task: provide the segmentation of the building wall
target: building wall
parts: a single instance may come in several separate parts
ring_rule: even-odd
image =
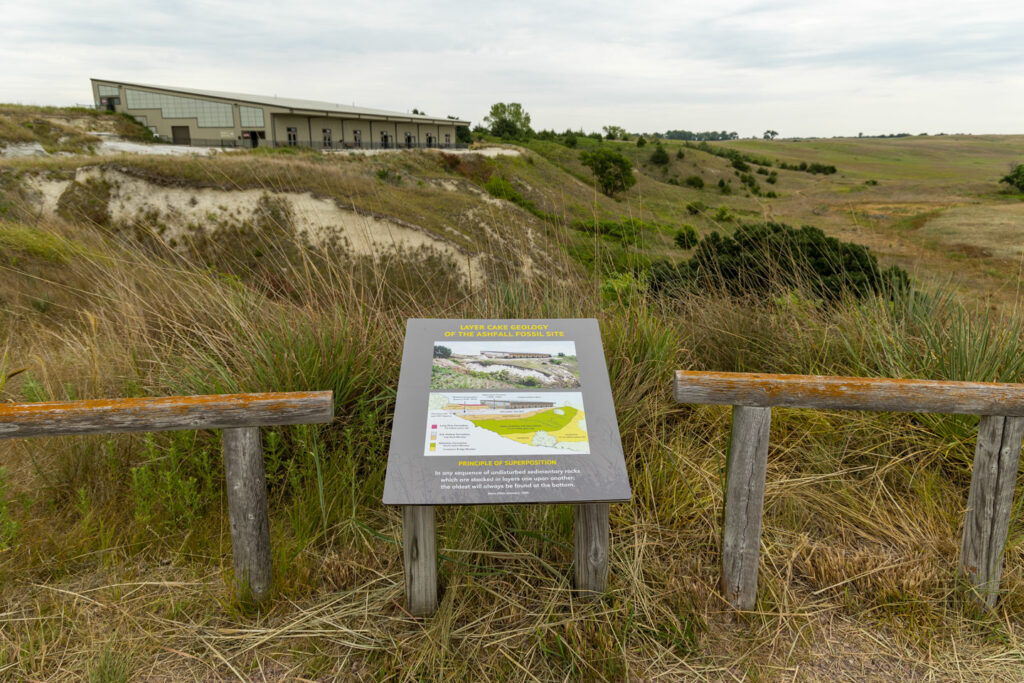
[[[445,135],[450,136],[448,142],[452,146],[456,145],[457,141],[456,130],[456,126],[438,125],[438,134],[440,143],[445,145]]]
[[[292,127],[296,128],[297,138],[299,144],[307,144],[311,141],[310,136],[311,122],[310,117],[290,114],[272,114],[272,123],[273,137],[269,133],[267,138],[270,138],[279,145],[286,145],[288,142],[287,128]]]
[[[369,128],[368,121],[362,120],[351,120],[345,119],[342,123],[345,143],[355,143],[355,131],[360,131],[362,141],[366,143],[369,139]]]
[[[331,132],[332,148],[340,145],[342,138],[342,133],[343,119],[331,117],[311,117],[312,135],[312,141],[316,144],[322,144],[323,140],[323,130],[328,128]]]

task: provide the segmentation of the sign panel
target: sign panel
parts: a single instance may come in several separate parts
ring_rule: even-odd
[[[631,495],[597,320],[591,319],[507,320],[454,320],[410,319],[407,327],[383,499],[384,504],[413,505],[592,502],[629,500]]]

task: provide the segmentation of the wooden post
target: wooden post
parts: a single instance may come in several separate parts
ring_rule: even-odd
[[[768,446],[771,416],[771,408],[734,406],[729,453],[727,463],[727,483],[722,552],[722,589],[724,597],[736,610],[752,610],[756,604],[758,569]]]
[[[407,606],[413,616],[430,616],[437,610],[438,602],[437,563],[435,519],[435,508],[431,506],[414,506],[408,505],[403,507],[403,551]]]
[[[225,468],[234,569],[238,587],[244,593],[249,592],[255,600],[261,601],[268,595],[271,585],[271,559],[268,508],[262,448],[258,426],[223,429],[222,444]]]
[[[971,585],[976,603],[982,608],[989,609],[994,607],[998,598],[1003,561],[1004,548],[1007,537],[1018,468],[1024,434],[1024,417],[981,416],[973,470],[962,538],[960,572]]]
[[[595,596],[607,590],[610,536],[609,523],[609,503],[587,503],[575,505],[574,551],[575,588],[584,595]]]

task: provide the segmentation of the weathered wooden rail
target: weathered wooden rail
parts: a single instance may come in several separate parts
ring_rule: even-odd
[[[316,392],[269,393],[115,399],[17,404],[0,404],[0,438],[9,438],[203,429],[221,429],[235,576],[240,589],[262,601],[269,592],[272,581],[268,510],[260,427],[282,425],[328,423],[333,419],[333,394],[329,391]]]
[[[984,608],[993,608],[997,600],[1024,431],[1024,384],[1009,384],[787,375],[676,371],[675,398],[680,403],[733,405],[732,431],[728,455],[721,580],[724,597],[736,609],[749,610],[755,607],[771,410],[773,406],[814,409],[963,414],[980,415],[979,431],[962,537],[959,572],[970,586],[976,602]]]

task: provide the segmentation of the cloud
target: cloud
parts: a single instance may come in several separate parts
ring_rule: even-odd
[[[882,132],[938,126],[947,130],[1017,132],[1024,99],[1017,70],[1024,59],[1024,7],[1009,4],[863,0],[857,3],[795,0],[668,4],[646,0],[612,5],[526,1],[496,5],[447,0],[426,4],[385,0],[371,4],[313,1],[295,7],[269,2],[98,2],[87,5],[57,0],[10,7],[0,33],[0,60],[19,67],[0,74],[0,100],[61,104],[89,101],[89,76],[172,85],[285,95],[402,110],[416,107],[438,114],[458,114],[479,121],[494,101],[523,102],[538,127],[596,129],[610,122],[634,130],[725,128],[755,135],[768,126],[792,135],[829,135],[875,128]]]

